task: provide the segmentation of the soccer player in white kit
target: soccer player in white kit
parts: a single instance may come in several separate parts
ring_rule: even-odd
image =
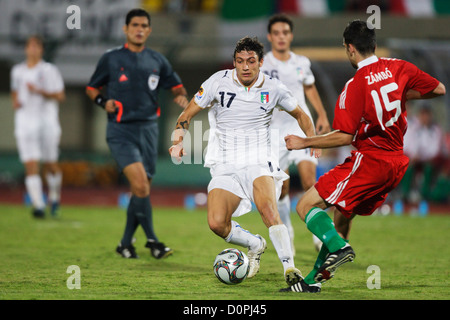
[[[26,60],[14,66],[11,72],[11,93],[13,105],[15,112],[15,135],[20,159],[25,167],[25,185],[33,207],[33,215],[37,218],[45,217],[45,204],[43,196],[43,185],[40,174],[40,162],[43,161],[45,175],[49,190],[48,199],[51,209],[52,216],[56,216],[59,207],[62,179],[62,174],[58,164],[59,149],[58,150],[61,133],[58,114],[58,103],[65,99],[64,84],[60,73],[55,65],[42,60],[44,47],[42,39],[38,36],[32,36],[27,40],[25,50]]]
[[[178,160],[186,153],[183,146],[183,138],[191,120],[197,113],[208,107],[214,108],[214,113],[208,114],[215,117],[215,125],[214,138],[209,140],[208,150],[209,158],[205,165],[210,167],[212,178],[208,186],[208,223],[211,230],[228,242],[248,248],[248,255],[250,262],[249,278],[253,277],[259,270],[260,257],[267,245],[265,239],[259,235],[253,235],[230,218],[249,212],[253,201],[261,215],[263,221],[269,230],[269,235],[284,269],[284,277],[287,283],[296,283],[302,279],[300,271],[295,267],[287,228],[281,220],[275,203],[281,191],[282,181],[288,178],[287,174],[278,167],[278,155],[274,154],[271,144],[272,140],[269,125],[275,107],[281,107],[292,115],[308,136],[314,135],[314,127],[309,117],[297,106],[297,102],[288,89],[278,80],[263,74],[260,70],[263,60],[263,45],[255,38],[245,37],[238,41],[235,49],[233,62],[235,69],[218,71],[205,81],[186,109],[179,116],[173,138],[173,144],[169,151],[172,157]]]
[[[330,126],[327,115],[315,85],[315,78],[311,70],[311,62],[307,57],[298,55],[291,51],[291,44],[293,40],[293,21],[284,14],[276,14],[269,19],[267,38],[271,44],[272,50],[265,55],[261,71],[270,76],[279,79],[293,94],[302,110],[313,120],[305,99],[305,95],[317,113],[316,129],[318,134],[330,132]],[[271,123],[271,129],[279,131],[279,142],[280,168],[289,174],[289,167],[292,163],[297,166],[302,188],[305,192],[316,183],[316,167],[318,163],[317,158],[311,156],[309,150],[287,150],[284,137],[292,133],[298,136],[305,137],[305,135],[299,127],[296,121],[286,112],[275,108]],[[289,194],[290,180],[284,180],[282,191],[277,204],[282,221],[288,228],[294,253],[294,231],[290,217],[290,198]],[[315,248],[320,249],[321,241],[314,236]]]

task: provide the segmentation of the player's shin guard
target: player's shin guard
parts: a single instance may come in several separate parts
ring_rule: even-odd
[[[245,247],[251,250],[258,250],[261,245],[261,239],[257,236],[244,229],[235,221],[231,221],[231,230],[229,234],[225,239],[226,242],[231,243]]]

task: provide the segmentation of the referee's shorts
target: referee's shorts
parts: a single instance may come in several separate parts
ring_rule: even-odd
[[[108,121],[106,138],[109,148],[121,171],[130,164],[138,162],[143,163],[145,169],[148,177],[151,178],[155,175],[158,149],[158,139],[159,133],[157,121],[146,121],[123,123],[119,123]]]

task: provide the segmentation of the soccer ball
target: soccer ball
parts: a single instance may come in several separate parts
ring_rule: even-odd
[[[245,280],[248,274],[249,270],[249,261],[247,256],[241,251],[237,249],[233,248],[228,248],[219,253],[216,258],[214,262],[213,269],[216,276],[220,281],[226,284],[236,284],[240,283]]]

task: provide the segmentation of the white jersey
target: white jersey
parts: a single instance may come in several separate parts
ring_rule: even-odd
[[[311,62],[307,57],[298,55],[290,51],[290,58],[286,61],[281,61],[275,58],[272,52],[268,52],[265,56],[263,66],[261,67],[261,71],[270,76],[279,79],[289,89],[297,100],[298,104],[307,115],[312,119],[310,111],[306,104],[303,85],[311,85],[315,83],[315,79],[311,69]],[[274,112],[274,114],[271,125],[278,128],[286,128],[286,122],[297,122],[290,115],[280,111]]]
[[[297,105],[296,100],[286,86],[276,79],[267,76],[260,72],[257,80],[253,86],[249,89],[241,84],[237,78],[235,69],[218,71],[204,82],[194,98],[196,103],[202,108],[213,107],[215,111],[209,115],[214,117],[215,123],[211,125],[213,132],[209,134],[211,138],[208,145],[208,153],[205,166],[210,167],[214,164],[228,164],[239,165],[258,164],[271,162],[275,167],[278,162],[278,156],[273,154],[271,143],[272,138],[269,127],[273,112],[276,107],[280,107],[287,111],[293,111]]]
[[[11,72],[11,90],[17,92],[18,100],[20,104],[20,108],[16,110],[16,117],[24,118],[24,121],[35,121],[40,118],[45,119],[57,119],[58,115],[58,104],[56,100],[52,99],[47,99],[39,94],[31,93],[26,84],[32,84],[37,88],[45,91],[49,93],[56,93],[64,90],[64,85],[63,80],[59,71],[53,64],[42,61],[30,69],[25,62],[15,65]]]
[[[46,99],[42,95],[30,92],[28,88],[29,83],[38,89],[43,90],[49,93],[56,93],[64,90],[64,85],[62,77],[58,69],[53,64],[41,61],[30,69],[25,61],[12,67],[11,76],[11,91],[16,92],[18,101],[20,106],[15,112],[15,135],[18,140],[19,153],[23,161],[33,159],[49,157],[53,160],[57,154],[57,150],[53,150],[59,142],[59,138],[61,131],[58,114],[58,102],[53,99]],[[47,150],[39,150],[39,144],[51,145],[51,152]],[[43,139],[39,141],[36,139]]]
[[[296,99],[298,104],[309,117],[313,121],[310,111],[306,103],[303,85],[311,85],[315,83],[315,79],[311,69],[311,62],[307,57],[298,55],[290,51],[290,58],[286,61],[282,61],[275,58],[271,51],[265,55],[263,65],[260,70],[268,75],[281,81],[292,93]],[[297,120],[282,110],[275,110],[272,118],[271,125],[271,130],[278,130],[279,134],[278,153],[280,157],[279,161],[280,167],[286,171],[291,163],[297,164],[302,161],[306,160],[317,164],[317,158],[310,156],[309,149],[303,150],[299,150],[287,151],[285,144],[284,137],[289,134],[297,135],[302,137],[306,136],[299,126]]]

